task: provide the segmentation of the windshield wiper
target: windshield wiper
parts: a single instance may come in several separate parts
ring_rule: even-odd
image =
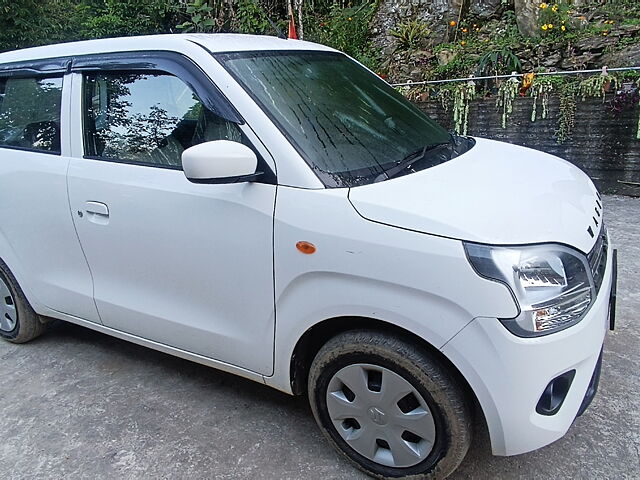
[[[428,145],[406,156],[392,167],[380,174],[374,179],[374,183],[388,179],[390,179],[406,169],[410,168],[413,164],[425,158],[426,154],[442,147],[447,146],[451,146],[451,142],[441,142]]]

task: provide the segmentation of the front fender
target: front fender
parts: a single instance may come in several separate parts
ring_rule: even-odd
[[[275,299],[276,321],[274,349],[274,377],[265,381],[279,389],[290,392],[290,361],[297,342],[307,330],[325,320],[340,317],[364,317],[383,321],[411,332],[437,348],[441,347],[475,317],[485,315],[508,318],[517,315],[517,309],[509,290],[503,285],[480,278],[469,264],[460,241],[410,231],[369,221],[359,216],[348,201],[345,190],[304,190],[280,186],[278,190],[274,234]],[[294,247],[298,241],[309,241],[317,247],[315,253],[306,256]]]

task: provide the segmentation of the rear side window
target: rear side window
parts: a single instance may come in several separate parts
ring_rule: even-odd
[[[47,152],[60,154],[60,115],[62,92],[62,77],[54,78],[0,78],[0,146]]]
[[[84,80],[84,125],[85,155],[90,158],[110,159],[114,161],[177,169],[181,168],[181,155],[185,149],[202,142],[217,140],[228,140],[247,143],[238,126],[214,114],[206,108],[190,87],[177,77],[161,72],[108,73],[86,74]]]

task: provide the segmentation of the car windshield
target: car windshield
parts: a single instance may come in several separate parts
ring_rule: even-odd
[[[385,173],[404,164],[413,171],[431,166],[434,162],[410,163],[413,157],[423,159],[425,151],[436,145],[455,143],[449,133],[387,83],[343,54],[332,52],[308,51],[280,51],[276,52],[243,52],[219,54],[215,56],[273,120],[327,187],[346,187],[366,184],[386,179]],[[459,148],[450,150],[446,155],[446,161],[461,152]]]

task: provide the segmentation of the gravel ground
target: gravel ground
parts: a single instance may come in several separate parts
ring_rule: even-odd
[[[69,324],[60,324],[46,335],[24,346],[0,342],[0,479],[58,478],[283,479],[366,479],[331,450],[318,431],[304,399],[289,397],[267,387]],[[605,197],[606,218],[619,254],[619,290],[617,330],[607,336],[600,390],[589,410],[576,422],[564,438],[536,452],[513,457],[491,457],[486,433],[477,435],[465,461],[451,479],[640,479],[640,327],[634,312],[640,310],[640,280],[635,276],[640,269],[640,198]]]

